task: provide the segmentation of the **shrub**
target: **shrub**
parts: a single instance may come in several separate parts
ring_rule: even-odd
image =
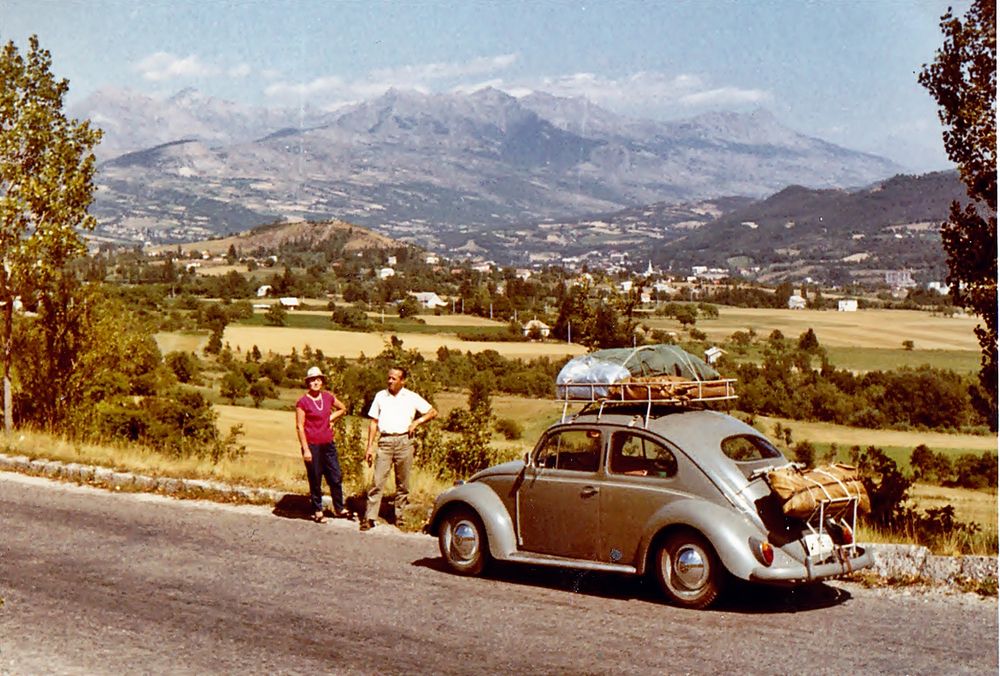
[[[496,421],[495,425],[495,429],[500,433],[508,440],[516,440],[522,438],[523,434],[523,428],[521,424],[510,418],[501,418]]]
[[[175,457],[195,456],[217,462],[223,459],[237,459],[245,455],[245,448],[238,442],[243,430],[239,425],[232,427],[227,435],[222,436],[216,426],[217,416],[210,403],[197,391],[176,390],[165,396],[145,397],[139,401],[125,400],[118,403],[104,402],[98,408],[99,436],[106,439],[125,439],[145,445],[165,454]]]

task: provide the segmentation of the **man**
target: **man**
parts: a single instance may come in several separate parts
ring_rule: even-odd
[[[402,367],[391,367],[388,372],[388,387],[376,394],[368,413],[370,420],[365,460],[369,467],[375,460],[374,485],[369,491],[366,512],[360,523],[360,530],[366,531],[372,528],[378,515],[384,485],[388,478],[390,468],[394,470],[396,493],[394,508],[395,516],[398,523],[408,500],[409,476],[413,462],[413,449],[412,436],[416,428],[436,417],[437,412],[422,396],[404,387],[407,372]],[[378,456],[372,451],[378,436]]]

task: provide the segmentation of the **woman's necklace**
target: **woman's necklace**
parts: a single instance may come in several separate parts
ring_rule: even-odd
[[[318,397],[314,397],[310,394],[306,394],[310,399],[318,411],[322,411],[324,407],[323,398],[321,393]]]

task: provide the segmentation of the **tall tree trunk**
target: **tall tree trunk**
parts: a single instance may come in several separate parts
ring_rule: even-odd
[[[12,402],[11,381],[10,376],[12,357],[12,333],[13,311],[13,299],[8,297],[4,307],[3,363],[3,394],[4,432],[9,435],[13,429]]]

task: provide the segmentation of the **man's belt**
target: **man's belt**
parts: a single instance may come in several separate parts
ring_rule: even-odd
[[[380,432],[380,436],[383,437],[389,437],[408,436],[409,432],[393,433]]]

